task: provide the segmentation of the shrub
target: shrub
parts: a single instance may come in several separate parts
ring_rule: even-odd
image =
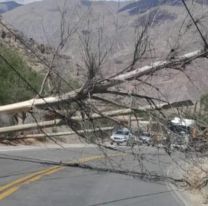
[[[204,95],[201,97],[200,102],[203,107],[204,111],[206,111],[207,113],[208,109],[208,94]]]
[[[21,101],[31,98],[35,95],[36,95],[34,91],[31,90],[28,86],[10,67],[1,57],[0,59],[0,105],[5,104]],[[41,79],[41,75],[34,71],[30,68],[28,66],[21,56],[14,50],[8,48],[2,45],[0,45],[0,54],[21,74],[31,85],[36,91],[38,91],[40,87],[42,78]]]

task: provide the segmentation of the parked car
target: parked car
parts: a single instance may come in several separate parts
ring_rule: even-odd
[[[152,138],[150,133],[146,132],[142,132],[139,134],[139,138],[142,143],[148,145],[148,146],[152,144]]]
[[[131,131],[127,128],[120,128],[116,130],[115,130],[112,134],[110,138],[111,140],[111,144],[116,143],[119,145],[119,144],[124,143],[128,144],[128,142],[131,138],[135,137],[134,136]]]

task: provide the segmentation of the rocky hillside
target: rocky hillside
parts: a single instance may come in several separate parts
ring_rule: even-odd
[[[44,53],[42,57],[41,56],[41,45],[35,42],[34,40],[26,38],[22,33],[8,26],[5,22],[1,21],[0,24],[0,43],[7,47],[12,49],[16,51],[18,54],[22,56],[22,57],[29,65],[31,67],[35,70],[39,72],[41,72],[44,70],[44,66],[41,59],[45,60],[44,59]],[[46,54],[48,53],[49,55],[49,51],[47,50]]]
[[[6,47],[11,49],[15,52],[25,61],[27,65],[35,71],[40,73],[44,76],[48,71],[49,67],[53,67],[56,74],[52,74],[54,82],[53,83],[54,88],[60,86],[61,79],[57,80],[57,75],[63,77],[68,81],[70,80],[72,85],[77,86],[77,82],[73,81],[72,76],[74,76],[76,72],[73,67],[71,60],[68,56],[62,55],[57,54],[55,59],[54,56],[55,50],[48,46],[41,44],[37,43],[34,39],[28,38],[21,32],[7,25],[4,21],[0,21],[0,44]],[[69,69],[68,65],[72,65]],[[62,83],[65,87],[67,86],[63,83]],[[73,88],[67,88],[69,90]]]
[[[79,0],[44,0],[44,1],[22,6],[3,15],[4,20],[13,27],[24,33],[27,37],[33,39],[41,44],[46,44],[54,48],[61,44],[59,43],[68,36],[68,41],[63,43],[61,53],[69,57],[76,70],[82,67],[83,53],[83,42],[89,36],[94,50],[97,45],[98,36],[102,44],[103,51],[108,50],[108,55],[102,71],[105,76],[109,75],[124,68],[130,61],[132,57],[132,53],[137,35],[145,25],[149,24],[148,35],[148,51],[143,59],[140,60],[138,66],[142,66],[153,61],[167,58],[172,47],[177,55],[203,47],[202,42],[196,30],[191,23],[190,19],[187,15],[185,10],[179,0],[147,0],[124,2],[97,1]],[[208,88],[208,74],[205,61],[201,61],[197,64],[189,65],[186,75],[176,71],[172,71],[168,70],[160,73],[148,79],[149,83],[152,83],[159,87],[166,97],[172,101],[189,98],[195,100],[199,99],[202,93],[206,92]],[[192,11],[195,18],[201,21],[200,25],[206,33],[207,15],[208,8],[207,1],[191,1],[187,0],[188,4]],[[148,88],[142,88],[141,92],[147,92],[155,94],[156,93]]]

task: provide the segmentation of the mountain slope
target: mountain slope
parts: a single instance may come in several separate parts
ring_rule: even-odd
[[[19,4],[13,1],[8,1],[10,2],[6,2],[0,3],[0,14],[2,14],[9,11],[14,9],[22,5],[20,4]]]
[[[1,49],[6,48],[12,51],[15,55],[15,53],[27,64],[28,68],[30,68],[35,72],[42,74],[40,75],[44,75],[48,72],[48,68],[51,63],[51,59],[53,59],[54,49],[45,45],[39,44],[32,39],[26,37],[20,32],[8,26],[5,22],[1,20],[0,23],[0,41]],[[74,87],[78,87],[78,80],[73,80],[73,76],[76,71],[73,68],[71,60],[68,56],[62,55],[57,54],[56,58],[54,59],[53,66],[54,71],[59,75],[65,77],[66,81],[70,81],[70,84]],[[57,80],[53,82],[54,89],[59,86],[63,84],[63,90],[66,86],[63,81],[61,82]],[[70,64],[70,71],[69,73],[68,66]],[[53,76],[56,78],[56,75]]]
[[[202,47],[202,42],[195,28],[190,26],[191,22],[182,6],[176,1],[143,0],[136,2],[115,2],[101,1],[93,2],[81,0],[45,0],[45,1],[27,5],[18,8],[3,15],[4,19],[11,25],[22,32],[29,38],[34,38],[37,42],[47,44],[55,48],[59,45],[61,38],[67,36],[67,31],[77,31],[72,32],[68,42],[62,46],[62,53],[70,57],[74,65],[82,65],[77,70],[83,66],[83,43],[89,35],[94,50],[99,36],[101,38],[103,51],[109,49],[108,59],[103,66],[102,72],[104,76],[108,76],[115,72],[125,68],[132,58],[132,53],[136,36],[136,31],[141,31],[141,27],[149,23],[150,26],[148,30],[149,50],[144,59],[140,59],[138,66],[145,65],[157,60],[165,59],[173,47],[178,56],[179,55]],[[208,75],[205,62],[199,64],[202,75],[198,75],[192,64],[189,68],[189,74],[193,80],[194,84],[190,84],[186,77],[179,72],[175,72],[169,71],[171,78],[164,80],[167,74],[160,73],[149,81],[161,88],[171,101],[180,98],[185,98],[198,99],[202,92],[208,89]],[[208,6],[196,3],[186,0],[196,18],[204,14],[203,23],[205,29],[208,22],[206,15],[208,11]],[[61,19],[61,15],[60,11],[64,11],[64,19],[65,31],[61,36],[61,29],[60,25]],[[170,93],[171,90],[178,90],[172,86],[173,82],[182,87],[180,96],[176,92]],[[201,93],[197,97],[196,92],[196,87],[200,88]],[[198,76],[204,77],[202,82]],[[102,33],[102,36],[97,35]]]
[[[134,3],[129,3],[125,6],[123,8],[119,9],[119,12],[126,11],[127,11],[132,15],[140,13],[143,13],[149,10],[150,9],[160,6],[165,5],[171,5],[175,6],[178,5],[182,5],[181,0],[139,0],[141,1],[132,2]]]

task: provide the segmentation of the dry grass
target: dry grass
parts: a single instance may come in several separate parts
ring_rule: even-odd
[[[195,200],[198,195],[198,197],[197,199],[205,205],[208,205],[208,164],[208,160],[207,158],[203,158],[203,159],[193,161],[193,162],[188,168],[185,174],[184,173],[184,177],[190,184],[188,189],[191,190],[192,194],[195,196]]]

